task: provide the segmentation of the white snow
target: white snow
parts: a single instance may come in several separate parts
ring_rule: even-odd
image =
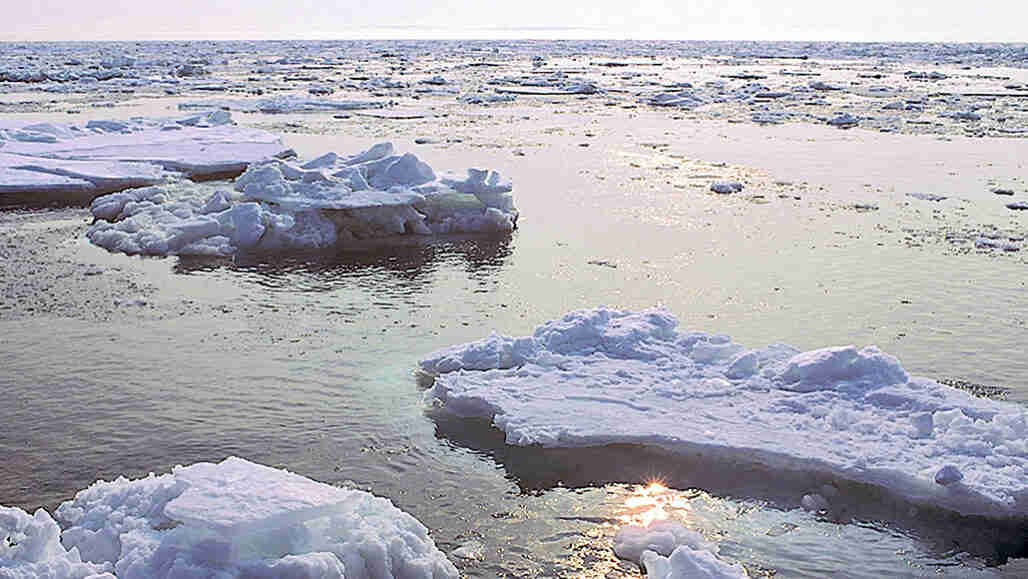
[[[98,194],[159,183],[179,174],[189,177],[201,177],[242,171],[249,163],[282,155],[288,151],[277,136],[265,131],[234,126],[228,113],[221,110],[174,119],[93,120],[84,125],[11,121],[0,122],[0,194],[46,193],[51,194]]]
[[[749,576],[740,564],[728,564],[717,557],[717,546],[707,541],[697,532],[689,529],[680,523],[669,519],[653,521],[647,526],[631,525],[620,528],[614,538],[614,550],[618,557],[634,561],[646,569],[648,579],[695,579],[745,578]]]
[[[641,561],[642,566],[646,569],[647,579],[744,579],[749,576],[741,565],[729,565],[721,561],[711,552],[702,550],[693,550],[688,547],[678,547],[667,558],[652,551],[646,551],[642,554]]]
[[[344,245],[355,240],[409,234],[426,235],[452,233],[507,232],[514,230],[518,214],[514,207],[511,183],[494,171],[469,169],[464,176],[450,175],[437,176],[434,170],[411,153],[395,155],[391,143],[382,143],[348,158],[330,152],[301,165],[274,160],[253,164],[235,181],[232,190],[183,183],[135,189],[98,197],[90,207],[97,221],[86,234],[93,243],[111,250],[133,254],[167,255],[172,254],[232,255],[240,251],[280,251],[296,249],[320,249]]]
[[[319,483],[302,476],[232,457],[220,463],[201,463],[173,469],[173,473],[133,480],[98,481],[55,511],[61,527],[42,509],[33,518],[18,509],[0,507],[0,533],[9,539],[0,543],[0,578],[105,579],[154,579],[284,577],[310,579],[428,579],[457,578],[457,570],[436,547],[422,524],[389,501],[362,491],[345,489]]]
[[[422,370],[437,377],[426,399],[462,416],[491,418],[512,446],[583,447],[622,443],[644,444],[689,456],[697,455],[873,485],[905,500],[971,515],[1014,517],[1028,515],[1028,414],[1018,405],[976,397],[926,378],[908,376],[895,358],[873,347],[842,346],[803,352],[782,343],[751,350],[722,335],[677,331],[677,320],[663,309],[631,312],[601,308],[577,311],[538,327],[532,336],[516,338],[499,335],[438,351],[420,362]]]

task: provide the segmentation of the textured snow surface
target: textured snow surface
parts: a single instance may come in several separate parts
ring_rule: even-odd
[[[345,158],[330,152],[301,165],[274,160],[253,164],[235,181],[232,189],[214,189],[205,185],[180,183],[128,190],[96,198],[90,208],[97,221],[86,234],[93,243],[113,251],[135,254],[165,255],[174,254],[231,255],[241,251],[276,251],[320,249],[343,246],[355,240],[410,234],[424,235],[449,233],[512,232],[518,215],[513,203],[512,185],[493,171],[468,169],[465,175],[437,175],[433,169],[412,154],[394,154],[392,143],[381,143],[366,151]]]
[[[286,150],[278,136],[265,131],[234,126],[227,111],[216,111],[172,119],[93,120],[83,125],[0,120],[0,193],[97,194],[160,183],[176,172],[192,178],[243,171],[249,163],[285,154]]]
[[[765,465],[772,469],[805,472],[884,487],[902,499],[963,513],[1000,517],[1028,515],[1028,417],[1022,406],[975,397],[927,378],[909,377],[896,359],[874,347],[835,346],[803,353],[783,343],[751,350],[722,335],[677,331],[677,319],[662,309],[632,312],[601,308],[573,312],[537,328],[532,336],[516,338],[494,334],[482,340],[437,351],[421,362],[422,369],[436,377],[427,399],[462,416],[491,418],[512,446],[580,447],[622,443],[646,444],[673,452]]]
[[[42,509],[31,517],[19,509],[0,507],[0,533],[9,539],[0,543],[0,578],[106,579],[265,578],[344,578],[418,579],[457,578],[457,570],[436,547],[421,522],[393,506],[391,502],[362,491],[344,489],[319,483],[295,474],[230,457],[219,464],[201,463],[174,469],[172,473],[135,480],[99,481],[60,506],[55,513],[60,526]]]

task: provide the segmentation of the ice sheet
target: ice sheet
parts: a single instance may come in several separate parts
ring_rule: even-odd
[[[577,311],[538,327],[532,336],[517,338],[499,335],[438,351],[421,362],[422,370],[436,376],[427,399],[462,416],[491,418],[512,446],[581,447],[623,443],[647,445],[690,456],[697,454],[792,472],[802,472],[885,488],[901,499],[971,515],[1018,517],[1028,515],[1028,415],[1019,405],[979,398],[929,379],[908,376],[897,360],[874,347],[837,346],[803,353],[782,343],[751,350],[722,335],[677,331],[677,320],[664,310],[627,312],[602,308]]]
[[[295,474],[231,457],[219,463],[201,463],[173,469],[173,473],[134,480],[99,481],[60,506],[55,513],[62,526],[41,509],[32,517],[19,509],[0,507],[0,578],[105,579],[179,579],[201,577],[293,577],[311,579],[430,579],[457,578],[457,570],[435,546],[425,527],[387,500],[363,491],[336,488]]]
[[[511,183],[494,171],[470,169],[462,176],[447,174],[438,177],[433,169],[412,154],[394,155],[392,143],[381,143],[366,151],[345,157],[329,152],[301,165],[275,160],[252,164],[230,189],[213,190],[205,185],[180,184],[129,190],[96,198],[90,208],[97,221],[86,234],[93,243],[113,251],[135,254],[165,255],[174,254],[231,255],[241,251],[280,251],[321,249],[346,245],[355,240],[401,235],[510,232],[515,228],[518,213],[513,204]]]

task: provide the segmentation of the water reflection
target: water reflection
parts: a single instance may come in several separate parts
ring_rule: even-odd
[[[881,488],[801,471],[792,471],[762,465],[741,452],[734,456],[674,453],[659,448],[629,444],[615,444],[599,447],[575,448],[518,447],[505,445],[504,435],[487,420],[461,418],[437,409],[429,413],[436,426],[436,436],[458,447],[468,448],[496,460],[523,492],[538,492],[561,487],[578,488],[627,483],[644,485],[644,491],[624,501],[630,515],[641,521],[658,519],[673,511],[682,516],[688,511],[687,496],[665,493],[662,488],[703,489],[713,497],[777,512],[804,512],[799,503],[804,494],[830,486],[835,490],[829,509],[808,515],[824,524],[849,530],[864,528],[879,534],[897,532],[916,541],[932,555],[948,560],[964,552],[989,564],[1003,564],[1009,559],[1028,556],[1028,520],[998,520],[963,515],[911,503]],[[771,536],[788,533],[788,521],[769,531]],[[639,512],[630,512],[633,504]]]
[[[299,252],[284,254],[240,254],[231,259],[201,256],[180,256],[173,269],[176,274],[191,275],[227,270],[248,274],[253,281],[270,289],[280,289],[292,292],[329,292],[350,284],[352,279],[367,277],[369,273],[386,273],[398,283],[420,283],[436,272],[442,264],[459,263],[473,278],[483,281],[505,265],[512,252],[512,234],[498,236],[449,236],[441,238],[404,237],[353,244],[342,250]]]
[[[690,509],[690,504],[686,496],[673,492],[658,480],[645,485],[639,485],[634,492],[624,499],[624,513],[617,517],[626,525],[649,527],[655,521],[667,520],[674,514],[676,519],[687,519]]]

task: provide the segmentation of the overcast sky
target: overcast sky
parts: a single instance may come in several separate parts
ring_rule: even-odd
[[[141,0],[5,0],[0,40],[262,39],[433,38],[591,38],[906,41],[967,41],[1028,42],[1028,0],[982,0],[975,2],[944,0],[863,0],[846,4],[824,0],[625,0],[513,0],[501,2],[482,0],[178,0],[163,2]]]

